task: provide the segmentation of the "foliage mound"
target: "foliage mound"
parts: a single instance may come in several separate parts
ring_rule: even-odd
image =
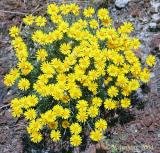
[[[154,65],[155,57],[151,55],[147,56],[145,64],[141,62],[135,53],[140,45],[139,39],[134,37],[130,37],[130,33],[134,30],[133,25],[129,22],[125,22],[116,30],[113,25],[107,9],[103,8],[96,11],[93,7],[89,7],[82,10],[77,4],[66,4],[58,5],[54,3],[48,5],[46,16],[39,16],[27,15],[23,20],[25,26],[22,31],[18,27],[14,26],[10,28],[11,42],[17,58],[17,66],[10,71],[4,78],[4,83],[8,86],[18,87],[18,96],[11,101],[12,115],[16,117],[24,116],[28,123],[27,130],[33,143],[39,143],[43,138],[42,131],[46,129],[50,134],[51,139],[55,142],[61,141],[70,141],[70,144],[74,147],[81,145],[83,139],[87,136],[93,141],[98,141],[102,139],[107,127],[107,118],[106,113],[119,108],[124,109],[131,107],[131,97],[132,93],[136,92],[142,83],[147,83],[150,78],[150,68]]]

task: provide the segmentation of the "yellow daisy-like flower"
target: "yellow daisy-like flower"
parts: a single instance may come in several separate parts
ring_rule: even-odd
[[[36,53],[37,60],[41,61],[45,61],[45,60],[48,55],[47,51],[44,49],[39,49]]]
[[[32,142],[37,143],[39,143],[42,139],[42,134],[38,132],[35,132],[30,135]]]
[[[95,12],[94,8],[90,7],[89,7],[85,9],[84,10],[83,15],[86,17],[91,17]]]
[[[84,100],[79,100],[76,106],[77,109],[80,110],[84,110],[85,111],[86,110],[88,106],[88,102]]]
[[[97,142],[101,140],[103,135],[102,136],[102,132],[99,130],[95,130],[90,132],[90,137],[93,141],[97,141]]]
[[[61,54],[62,53],[65,55],[67,55],[71,53],[71,44],[69,43],[63,43],[60,47]]]
[[[79,146],[82,142],[82,137],[81,139],[80,135],[72,135],[70,139],[71,146],[72,145],[75,147]]]
[[[96,121],[95,126],[95,128],[101,131],[102,131],[106,130],[107,126],[107,122],[103,119],[98,119],[100,120]]]
[[[9,29],[9,33],[11,37],[17,37],[19,35],[20,31],[20,29],[18,27],[14,26]]]
[[[104,103],[104,107],[109,110],[111,110],[117,108],[117,106],[116,102],[110,99],[106,99]]]
[[[70,127],[70,130],[71,134],[77,134],[81,133],[82,129],[82,127],[78,124],[80,123],[72,123]]]
[[[39,16],[35,18],[35,19],[36,26],[43,27],[41,26],[45,26],[47,21],[45,17]]]
[[[119,91],[118,92],[118,88],[114,86],[111,86],[108,90],[108,95],[111,97],[116,97],[117,96]]]
[[[103,20],[106,19],[109,13],[107,9],[102,8],[98,10],[98,15],[99,19]]]
[[[90,27],[94,29],[97,29],[99,25],[97,21],[98,20],[93,19],[89,21]]]
[[[67,128],[68,128],[70,124],[67,120],[63,120],[65,121],[62,121],[62,127],[66,129]]]
[[[49,123],[48,126],[50,129],[57,129],[58,127],[58,122],[56,121]]]
[[[67,108],[63,109],[62,119],[63,118],[64,119],[68,119],[70,116],[71,111],[68,109]]]
[[[24,19],[23,17],[23,22],[27,25],[32,25],[35,19],[36,18],[32,15],[30,15],[26,16]]]
[[[61,137],[60,131],[56,130],[58,131],[55,130],[52,130],[50,135],[52,140],[55,142],[59,141]]]
[[[88,120],[88,116],[87,112],[81,111],[79,112],[78,113],[76,117],[79,122],[86,122],[87,118]]]
[[[96,106],[92,106],[90,107],[89,107],[87,111],[88,115],[92,118],[95,118],[98,114],[99,110]]]
[[[121,100],[121,104],[122,108],[128,108],[131,104],[131,100],[127,98],[125,98]]]
[[[18,84],[18,88],[21,90],[25,90],[29,89],[30,85],[30,83],[27,79],[23,78],[19,80]]]
[[[151,67],[154,66],[156,60],[155,56],[151,55],[149,55],[146,59],[146,64]]]
[[[7,86],[12,86],[15,82],[17,78],[19,78],[20,75],[18,70],[16,69],[12,69],[9,74],[7,74],[4,78],[4,84]]]
[[[36,118],[36,114],[37,115],[35,110],[33,109],[28,109],[24,114],[24,115],[27,120],[31,120]]]
[[[128,22],[124,22],[123,25],[122,25],[118,28],[118,32],[121,33],[129,33],[133,31],[133,27],[132,23]]]
[[[95,106],[100,107],[102,103],[102,102],[101,98],[97,97],[94,97],[92,100],[92,104]]]

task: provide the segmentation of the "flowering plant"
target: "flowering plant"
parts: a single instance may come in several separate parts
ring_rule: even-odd
[[[41,141],[43,137],[41,133],[43,129],[49,129],[51,138],[55,143],[62,139],[69,140],[71,145],[75,147],[80,145],[85,134],[85,130],[89,131],[89,137],[94,141],[98,141],[102,139],[104,133],[107,128],[107,120],[105,112],[119,108],[127,109],[131,104],[130,95],[137,90],[142,82],[147,83],[150,78],[150,67],[154,66],[155,57],[151,55],[147,57],[145,66],[144,67],[136,55],[134,51],[138,49],[140,45],[138,38],[128,36],[133,30],[133,25],[128,22],[123,23],[117,30],[113,25],[107,9],[101,8],[96,12],[94,8],[90,7],[81,10],[79,6],[73,3],[69,4],[58,5],[53,3],[48,5],[47,11],[48,17],[29,15],[22,19],[26,26],[22,32],[17,26],[11,27],[10,32],[12,39],[12,44],[18,61],[17,66],[10,71],[4,78],[4,83],[8,86],[17,85],[19,90],[19,96],[11,101],[12,115],[16,117],[24,116],[28,123],[27,130],[33,142],[37,143]]]

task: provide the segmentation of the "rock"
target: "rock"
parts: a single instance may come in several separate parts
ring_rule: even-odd
[[[146,117],[144,120],[144,122],[145,126],[149,127],[153,122],[151,117]]]
[[[140,16],[140,12],[139,8],[135,8],[137,9],[133,9],[130,13],[132,17],[139,17]]]
[[[150,24],[149,22],[149,28],[152,32],[153,31],[157,29],[157,24],[155,22],[151,22]]]
[[[155,130],[155,128],[153,124],[148,128],[148,132],[154,132]]]
[[[153,13],[158,13],[160,10],[160,3],[153,1],[151,3],[151,7],[150,12]]]
[[[154,36],[150,43],[150,46],[153,50],[160,51],[160,34],[155,36]]]
[[[153,21],[157,23],[159,23],[160,21],[160,15],[158,14],[154,14],[151,16]]]
[[[115,6],[118,8],[123,8],[128,4],[129,0],[116,0],[115,2]]]

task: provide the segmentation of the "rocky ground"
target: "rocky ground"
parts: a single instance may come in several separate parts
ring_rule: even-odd
[[[139,105],[136,107],[131,108],[125,112],[122,112],[114,118],[115,125],[107,131],[107,135],[108,139],[104,142],[101,142],[97,144],[90,145],[85,152],[90,153],[102,152],[107,153],[160,153],[160,78],[160,66],[159,62],[160,52],[160,4],[159,0],[90,0],[82,4],[88,4],[93,3],[97,6],[107,6],[116,26],[120,25],[124,21],[131,21],[135,26],[135,31],[133,35],[138,37],[142,43],[141,48],[137,51],[139,56],[143,61],[147,54],[150,53],[157,55],[157,63],[153,70],[152,78],[149,84],[150,90],[148,94],[146,91],[147,87],[143,87],[143,94],[139,93],[140,98]],[[3,84],[3,77],[14,64],[15,59],[9,42],[8,31],[7,29],[13,24],[21,24],[20,18],[29,12],[36,13],[42,13],[46,4],[51,1],[37,0],[16,0],[18,1],[10,0],[1,0],[0,3],[0,153],[15,153],[44,152],[48,153],[47,149],[41,149],[27,141],[26,142],[24,122],[23,119],[12,119],[10,112],[10,101],[14,96],[16,92],[14,89],[6,88]],[[123,121],[122,123],[121,117],[123,117]],[[29,149],[26,149],[27,145]],[[82,1],[78,2],[82,3]]]

